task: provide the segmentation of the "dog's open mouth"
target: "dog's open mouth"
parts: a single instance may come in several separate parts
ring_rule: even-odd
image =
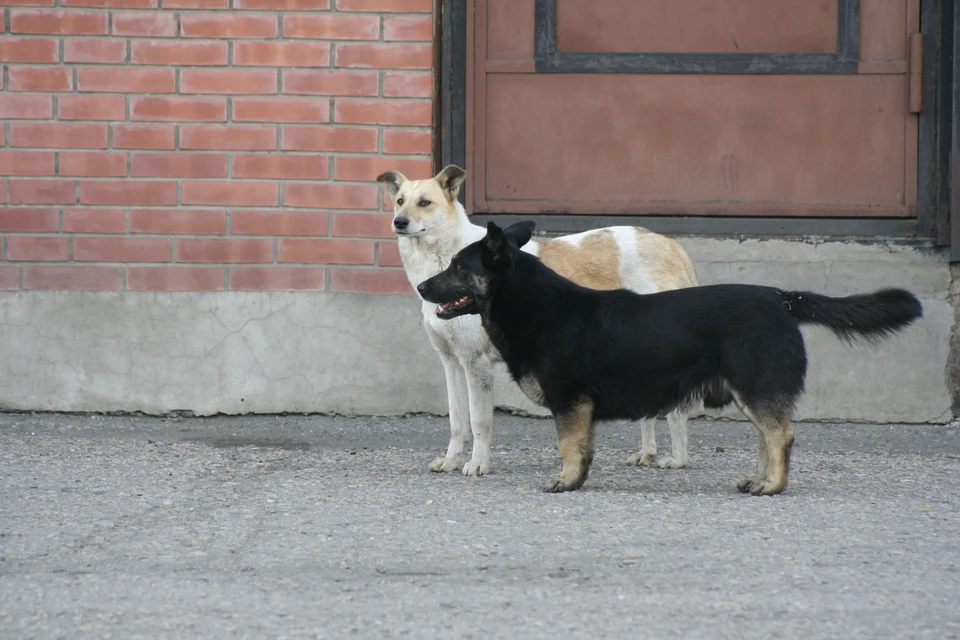
[[[468,296],[464,296],[456,300],[450,302],[440,303],[435,310],[435,314],[438,316],[446,316],[455,315],[456,312],[468,306],[472,302],[472,298]]]

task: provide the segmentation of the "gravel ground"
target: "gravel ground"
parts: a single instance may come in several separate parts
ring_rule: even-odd
[[[798,424],[790,487],[783,496],[759,498],[737,494],[735,484],[755,466],[755,436],[744,422],[691,422],[691,466],[677,471],[627,467],[622,462],[638,448],[639,428],[630,422],[600,425],[597,457],[585,488],[572,494],[543,494],[539,488],[560,468],[552,422],[497,414],[492,474],[479,478],[429,473],[425,466],[446,448],[447,421],[435,417],[371,418],[284,416],[181,418],[0,413],[0,638],[339,638],[343,637],[556,638],[960,638],[960,429],[956,426]],[[661,450],[669,450],[665,428],[661,427]]]

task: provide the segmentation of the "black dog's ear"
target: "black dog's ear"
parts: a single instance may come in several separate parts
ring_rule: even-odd
[[[519,248],[523,247],[530,240],[535,227],[535,222],[531,221],[523,221],[514,224],[504,230],[504,235],[507,241],[511,242],[515,246]]]
[[[392,198],[396,196],[402,184],[407,181],[407,178],[401,173],[392,169],[391,171],[387,171],[377,176],[376,180],[382,183],[386,183]]]
[[[450,201],[456,199],[460,188],[466,177],[466,171],[460,167],[452,164],[442,169],[435,177],[441,188]]]
[[[494,222],[490,221],[487,226],[487,234],[484,239],[484,247],[495,256],[499,256],[502,252],[504,244],[506,240],[503,230],[498,227]]]

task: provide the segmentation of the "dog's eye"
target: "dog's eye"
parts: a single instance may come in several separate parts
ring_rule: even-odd
[[[405,201],[403,197],[401,197],[397,199],[397,206],[401,206],[403,205]]]
[[[432,203],[431,202],[425,199],[421,199],[418,204],[420,207],[424,207],[428,206]]]

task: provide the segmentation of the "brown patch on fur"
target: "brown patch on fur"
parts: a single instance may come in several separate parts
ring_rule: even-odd
[[[555,416],[560,454],[563,461],[562,472],[553,478],[547,487],[548,491],[558,492],[575,490],[582,486],[586,479],[594,456],[594,444],[595,426],[593,418],[593,402],[584,397],[581,401],[564,414]]]
[[[619,275],[620,250],[613,233],[608,230],[603,230],[583,238],[578,246],[558,238],[540,244],[538,256],[546,265],[561,275],[585,287],[601,290],[621,289],[623,285]]]
[[[650,275],[653,282],[660,291],[696,286],[698,283],[694,266],[691,260],[679,242],[670,238],[651,232],[645,228],[636,227],[637,239],[637,251],[645,257],[645,261],[650,267]]]

